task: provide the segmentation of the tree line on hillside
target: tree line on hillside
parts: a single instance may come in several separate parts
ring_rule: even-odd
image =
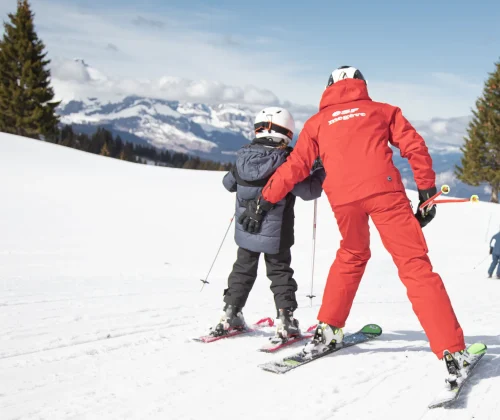
[[[202,159],[182,153],[167,151],[161,151],[149,146],[135,144],[123,141],[119,135],[115,136],[108,130],[99,127],[96,132],[90,136],[83,133],[75,133],[71,125],[66,125],[59,131],[58,135],[46,140],[56,144],[95,154],[132,162],[177,168],[222,171],[229,171],[232,167],[232,163],[221,163]]]
[[[0,42],[0,131],[39,139],[41,138],[94,153],[126,160],[143,162],[150,161],[170,166],[197,169],[226,169],[227,165],[206,161],[185,155],[168,152],[158,152],[151,148],[128,144],[101,129],[90,137],[80,134],[71,135],[68,128],[59,129],[59,119],[55,111],[60,103],[54,100],[54,93],[50,83],[49,61],[43,42],[39,39],[34,27],[34,15],[28,0],[17,0],[17,11],[8,15],[9,20],[5,22],[3,38]],[[500,61],[485,82],[482,94],[477,101],[462,150],[463,154],[461,164],[456,167],[455,174],[460,180],[469,185],[477,186],[487,183],[491,189],[491,202],[498,202],[500,191]]]

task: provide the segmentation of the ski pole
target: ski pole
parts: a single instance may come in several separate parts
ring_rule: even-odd
[[[466,202],[470,202],[475,203],[479,202],[479,198],[477,195],[473,195],[470,199],[465,198],[461,199],[453,199],[435,200],[434,199],[433,204],[455,203]]]
[[[234,219],[235,215],[233,215],[230,221],[230,223],[226,231],[221,244],[214,259],[205,279],[200,279],[200,280],[203,284],[201,289],[200,292],[202,291],[205,285],[205,284],[209,284],[208,279],[209,276],[215,263],[221,249],[225,241],[227,235],[230,229]]]
[[[490,216],[488,222],[485,238],[485,242],[489,241],[488,240],[489,233],[490,229],[490,227],[492,216],[492,214],[494,213],[490,212]]]
[[[315,268],[315,255],[316,237],[317,215],[317,199],[315,199],[314,202],[314,207],[313,228],[313,240],[312,261],[312,266],[311,285],[310,294],[305,297],[311,298],[310,299],[310,305],[312,308],[312,299],[316,296],[313,293],[314,272]]]
[[[476,265],[473,269],[474,270],[483,264],[487,259],[488,257],[489,259],[489,255],[487,255],[480,263]]]
[[[448,194],[450,191],[450,187],[447,185],[443,185],[441,188],[441,190],[424,202],[419,208],[421,210],[428,206],[432,206],[435,199],[439,197],[440,195],[444,194]]]

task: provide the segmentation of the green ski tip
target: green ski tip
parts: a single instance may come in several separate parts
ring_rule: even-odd
[[[283,362],[284,364],[292,366],[297,366],[301,364],[301,363],[292,359],[284,359]]]
[[[361,330],[362,333],[368,334],[376,336],[380,336],[382,333],[382,328],[379,326],[375,324],[367,324],[369,325],[365,325]]]
[[[474,343],[467,348],[467,352],[470,354],[479,355],[486,353],[487,349],[487,347],[485,344],[481,343]]]

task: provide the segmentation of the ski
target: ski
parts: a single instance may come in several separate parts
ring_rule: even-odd
[[[306,333],[302,334],[299,336],[288,339],[282,339],[279,337],[270,337],[269,342],[265,344],[257,350],[261,352],[273,353],[286,347],[290,346],[290,345],[304,340],[312,337],[315,335],[311,332],[316,329],[316,325],[312,325],[314,326],[309,327]]]
[[[487,345],[480,343],[476,343],[467,347],[467,352],[474,356],[473,362],[467,367],[463,375],[457,378],[457,380],[451,383],[447,381],[446,388],[441,391],[428,406],[430,409],[449,406],[458,400],[461,390],[471,376],[475,368],[479,363],[487,351]]]
[[[211,334],[191,339],[194,341],[206,343],[210,343],[219,340],[246,334],[251,333],[260,328],[273,327],[274,325],[274,320],[271,318],[264,318],[260,320],[250,328],[246,328],[242,330],[231,330],[227,332],[227,333],[223,335],[217,336]]]
[[[293,355],[284,358],[280,360],[265,363],[257,366],[266,371],[279,374],[283,374],[288,372],[291,370],[304,365],[327,355],[332,354],[343,349],[366,342],[378,337],[382,334],[382,328],[375,324],[368,324],[355,333],[345,335],[342,345],[331,348],[325,348],[325,351],[321,353],[313,355],[304,353],[303,350]]]

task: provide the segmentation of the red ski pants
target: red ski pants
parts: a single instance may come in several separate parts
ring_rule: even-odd
[[[342,238],[341,244],[329,273],[321,307],[318,316],[318,321],[339,327],[344,327],[359,285],[370,256],[369,216],[380,233],[383,244],[392,257],[398,269],[399,276],[407,290],[407,295],[418,318],[429,340],[432,351],[441,359],[445,349],[454,352],[465,348],[463,333],[454,312],[450,300],[440,276],[432,271],[432,266],[427,254],[427,245],[421,228],[413,213],[409,200],[403,192],[395,192],[375,195],[350,204],[338,206],[332,206]]]

